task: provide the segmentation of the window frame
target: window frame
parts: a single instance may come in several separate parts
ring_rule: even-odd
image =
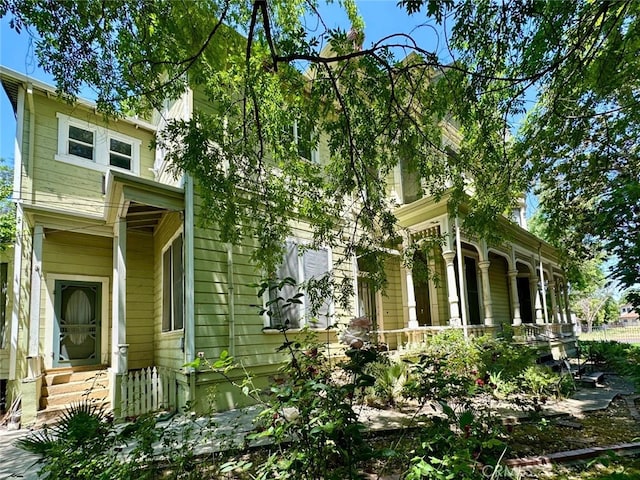
[[[291,135],[296,147],[298,155],[300,158],[313,164],[319,165],[320,163],[319,145],[317,144],[312,146],[310,150],[310,157],[312,158],[307,158],[301,154],[300,149],[299,142],[301,138],[299,131],[299,120],[297,119],[293,122]],[[309,138],[308,140],[310,143],[313,137],[313,132],[311,129],[309,132]]]
[[[140,152],[142,141],[124,134],[110,130],[104,127],[57,112],[56,116],[58,120],[58,146],[54,160],[106,173],[109,169],[140,175]],[[69,130],[71,126],[93,133],[93,160],[69,153]],[[111,139],[131,145],[130,168],[128,169],[112,165],[110,157],[111,151]]]
[[[162,295],[161,300],[161,333],[168,334],[184,331],[185,319],[185,291],[184,246],[184,237],[182,229],[173,235],[161,250],[160,260],[161,264],[160,281]],[[181,289],[182,293],[181,308],[181,325],[176,329],[175,304],[174,288],[176,284],[174,254],[174,245],[179,237],[181,240]],[[165,269],[165,256],[169,252],[169,268],[171,273],[171,277],[168,284],[164,284],[167,277]],[[167,309],[169,310],[168,324],[164,323],[167,319],[166,315]],[[168,297],[167,294],[167,286],[168,288]],[[167,305],[167,298],[169,302]]]
[[[314,330],[323,330],[335,325],[334,317],[335,313],[335,303],[333,297],[328,305],[327,313],[326,326],[314,326],[309,320],[307,313],[311,308],[309,297],[303,289],[298,290],[304,294],[299,305],[299,325],[289,328],[289,331],[298,331],[307,326]],[[333,272],[333,253],[331,247],[323,245],[317,248],[312,249],[308,248],[311,242],[296,238],[287,238],[285,245],[295,245],[297,247],[303,246],[306,250],[301,253],[299,248],[297,254],[297,276],[296,281],[298,286],[308,280],[304,276],[304,255],[305,251],[314,250],[312,251],[324,250],[327,254],[327,273]],[[272,318],[266,312],[263,314],[264,324],[264,330],[269,331],[279,330],[280,326],[272,324]],[[270,288],[263,293],[263,308],[267,311],[267,304],[270,300]],[[302,277],[302,281],[298,280]],[[284,279],[277,279],[280,281]]]

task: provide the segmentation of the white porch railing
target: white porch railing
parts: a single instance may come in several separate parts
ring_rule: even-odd
[[[372,333],[377,336],[378,343],[388,345],[390,350],[407,351],[414,351],[419,349],[427,343],[434,336],[446,330],[456,329],[463,330],[463,326],[423,326],[423,327],[388,330],[380,330]],[[566,338],[574,335],[572,324],[556,324],[525,324],[514,327],[514,337],[530,341]],[[496,336],[501,330],[501,326],[467,325],[467,335],[478,337],[484,335]]]
[[[381,330],[372,333],[378,337],[379,343],[388,345],[391,350],[406,351],[419,349],[423,345],[427,343],[432,337],[446,330],[456,329],[461,331],[465,328],[461,326],[422,326],[424,327],[398,329],[392,330]],[[501,327],[497,326],[472,325],[467,325],[467,335],[474,336],[491,335],[495,336]]]
[[[152,367],[140,370],[130,371],[121,377],[120,417],[127,417],[135,416],[159,410],[169,410],[176,407],[177,390],[175,372],[167,369]]]

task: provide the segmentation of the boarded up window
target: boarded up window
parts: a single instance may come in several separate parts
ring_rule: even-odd
[[[311,327],[324,328],[331,324],[330,317],[332,310],[332,296],[322,293],[323,288],[315,288],[311,291],[303,292],[302,304],[294,303],[286,306],[282,305],[298,293],[298,287],[286,285],[282,289],[270,291],[269,296],[270,301],[280,296],[283,301],[271,305],[271,313],[270,326],[276,328],[287,326],[291,328],[299,328],[312,322]],[[293,279],[298,286],[306,282],[312,282],[315,286],[326,277],[330,269],[330,251],[326,249],[301,249],[295,242],[287,242],[286,249],[282,264],[277,268],[276,275],[279,280],[287,278]]]

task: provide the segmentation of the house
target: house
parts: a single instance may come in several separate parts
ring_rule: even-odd
[[[228,408],[242,403],[242,397],[216,372],[195,370],[185,365],[197,356],[216,358],[225,349],[255,375],[257,384],[266,384],[284,358],[276,350],[283,340],[271,317],[256,314],[256,284],[264,275],[251,263],[252,243],[231,246],[220,242],[214,230],[200,224],[201,202],[195,183],[187,174],[174,179],[162,151],[148,148],[167,118],[188,118],[198,109],[207,107],[196,93],[189,91],[152,118],[104,119],[91,103],[80,101],[71,106],[58,100],[54,88],[2,67],[0,79],[16,116],[15,189],[18,234],[12,260],[2,262],[8,285],[3,322],[0,374],[9,404],[20,397],[25,425],[83,395],[106,402],[121,417],[159,406],[208,409],[211,389],[216,388],[215,407]],[[321,328],[329,324],[343,324],[356,315],[367,315],[374,321],[377,339],[393,350],[409,351],[443,328],[461,328],[468,334],[497,333],[512,327],[517,339],[545,341],[560,356],[572,338],[565,277],[554,249],[524,229],[524,205],[502,222],[508,239],[499,246],[468,237],[448,212],[446,196],[438,200],[423,193],[414,176],[400,165],[392,175],[397,220],[408,232],[402,242],[384,252],[388,278],[386,291],[376,291],[368,280],[366,257],[337,262],[344,254],[337,250],[303,248],[310,235],[300,223],[286,243],[286,254],[278,273],[301,281],[332,270],[336,277],[354,282],[353,306],[345,309],[329,301],[322,305],[314,323],[329,344],[337,345],[336,333]],[[310,307],[306,298],[287,315],[303,326]],[[400,255],[408,248],[414,248],[413,268],[405,267]],[[326,153],[322,144],[312,160],[320,162]]]
[[[620,313],[618,323],[623,326],[630,326],[637,325],[640,319],[640,315],[634,309],[633,305],[627,303],[621,306],[620,307]]]

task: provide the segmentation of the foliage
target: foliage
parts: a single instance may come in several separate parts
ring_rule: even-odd
[[[15,206],[11,200],[13,191],[13,173],[11,168],[5,164],[5,159],[0,159],[0,250],[4,250],[13,245],[15,238],[16,221]]]
[[[605,364],[607,368],[632,380],[636,384],[636,389],[640,389],[640,346],[636,344],[629,344],[612,341],[579,341],[579,350],[586,360],[601,364]]]
[[[373,362],[365,368],[366,373],[375,378],[375,384],[365,390],[365,396],[364,400],[368,403],[385,408],[389,406],[397,406],[402,403],[403,398],[402,393],[408,378],[408,369],[404,362],[385,359]]]

